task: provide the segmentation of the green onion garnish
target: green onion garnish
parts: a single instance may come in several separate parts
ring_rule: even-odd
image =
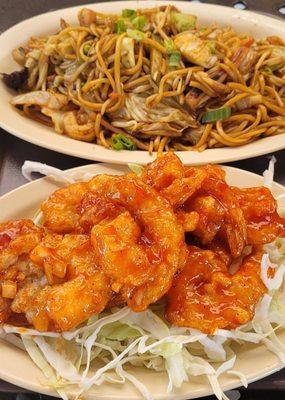
[[[180,52],[176,51],[172,52],[169,56],[168,61],[168,65],[171,67],[178,67],[181,59],[181,55]]]
[[[216,54],[216,45],[214,41],[209,41],[208,40],[207,45],[210,50],[212,54]]]
[[[138,30],[135,30],[127,29],[127,33],[128,37],[132,38],[139,42],[140,41],[145,37],[145,34],[142,32]]]
[[[140,30],[146,25],[146,21],[147,22],[145,17],[143,16],[139,16],[135,17],[132,21],[132,22],[134,29],[139,30]]]
[[[215,122],[221,120],[223,120],[229,118],[231,115],[231,108],[229,107],[221,107],[223,108],[216,109],[209,111],[205,112],[202,117],[202,123]]]
[[[83,53],[87,56],[91,47],[91,45],[89,44],[85,44],[83,48]]]
[[[122,149],[129,150],[136,150],[136,146],[134,142],[123,134],[119,133],[112,136],[111,141],[112,148],[116,150],[124,150]]]
[[[164,42],[164,47],[165,47],[168,54],[172,53],[174,50],[174,44],[172,40],[170,39],[165,39]]]
[[[115,33],[120,34],[124,32],[126,32],[126,27],[125,23],[123,19],[118,19],[115,24]]]
[[[136,11],[132,9],[123,9],[122,12],[122,17],[125,18],[129,18],[130,20],[134,19],[137,15]]]

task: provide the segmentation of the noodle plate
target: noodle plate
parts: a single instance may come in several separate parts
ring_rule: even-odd
[[[285,125],[285,43],[280,37],[272,36],[258,41],[247,34],[237,34],[231,26],[220,26],[214,23],[209,26],[199,26],[195,16],[181,13],[172,5],[149,9],[123,10],[121,15],[107,15],[83,8],[78,15],[79,25],[71,26],[61,18],[59,32],[43,37],[33,37],[25,44],[13,51],[13,58],[24,67],[22,71],[3,75],[4,83],[20,92],[11,101],[24,115],[54,128],[56,132],[78,140],[96,143],[107,148],[133,150],[137,149],[160,153],[170,150],[191,150],[202,151],[208,148],[243,145],[259,138],[283,133]]]

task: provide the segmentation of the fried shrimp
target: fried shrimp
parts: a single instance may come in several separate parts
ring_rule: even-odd
[[[233,257],[237,257],[241,255],[246,243],[247,238],[246,223],[242,210],[236,197],[225,181],[212,174],[210,174],[204,182],[200,193],[214,197],[221,205],[224,209],[224,222],[219,230],[219,234],[224,237],[228,244]],[[223,214],[220,208],[219,213]]]
[[[94,253],[88,235],[63,235],[49,234],[44,239],[32,252],[30,256],[34,263],[40,266],[44,271],[48,283],[38,281],[26,286],[18,292],[11,306],[14,313],[25,313],[28,321],[39,331],[45,331],[49,330],[62,331],[71,330],[94,314],[101,312],[106,306],[111,297],[111,291],[109,280],[96,265]]]
[[[0,224],[0,273],[2,273],[9,267],[18,261],[19,256],[22,256],[29,253],[40,241],[43,235],[43,230],[34,225],[33,221],[27,220],[15,220]]]
[[[116,217],[119,213],[124,211],[124,208],[113,203],[95,192],[92,192],[87,182],[85,183],[76,183],[57,190],[40,206],[43,213],[43,225],[48,229],[56,233],[89,233],[93,226],[101,222],[102,220]]]
[[[264,187],[241,189],[233,187],[232,190],[239,202],[247,223],[247,243],[251,245],[259,245],[272,242],[278,236],[285,236],[285,219],[279,216],[277,212],[277,203],[270,191],[270,190]]]
[[[181,179],[185,177],[185,172],[184,167],[180,159],[172,152],[168,152],[163,156],[158,158],[154,161],[150,163],[145,167],[142,175],[142,179],[149,185],[153,187],[159,191],[167,187],[176,179]]]
[[[82,199],[88,188],[86,183],[75,183],[56,191],[40,206],[43,213],[43,226],[56,233],[83,233],[84,231],[80,224],[80,214],[77,209]]]
[[[224,222],[226,213],[224,208],[221,203],[212,196],[200,195],[201,196],[196,196],[190,204],[188,204],[188,208],[191,213],[196,212],[199,216],[199,221],[194,230],[193,229],[193,234],[198,237],[202,245],[210,244],[222,226]]]
[[[155,162],[147,165],[143,174],[143,179],[149,184],[157,189],[162,196],[166,198],[175,209],[186,231],[190,231],[184,220],[189,220],[189,212],[197,211],[199,215],[199,221],[195,228],[194,223],[190,225],[191,231],[200,239],[202,244],[209,243],[215,236],[219,232],[227,241],[233,256],[237,257],[241,254],[246,242],[246,226],[244,216],[237,200],[232,192],[230,187],[225,183],[225,173],[220,167],[211,165],[199,167],[184,167],[176,155],[169,152],[166,156],[158,158]],[[186,213],[185,217],[182,217],[181,213]],[[196,196],[203,196],[196,200]],[[195,215],[191,214],[191,218]]]
[[[10,317],[12,313],[10,306],[18,290],[26,284],[42,277],[43,273],[41,269],[30,260],[29,253],[40,241],[43,235],[43,230],[35,226],[31,220],[17,220],[0,224],[0,323],[7,321]]]
[[[103,269],[113,280],[113,288],[117,290],[121,289],[123,296],[131,308],[136,311],[142,311],[150,304],[162,297],[170,288],[174,274],[183,266],[186,249],[185,247],[183,231],[167,201],[158,195],[156,191],[137,178],[101,175],[93,178],[89,183],[90,190],[98,195],[104,196],[107,200],[126,208],[129,212],[120,216],[109,223],[95,226],[91,233],[92,243],[98,254],[99,262]]]
[[[240,268],[234,275],[230,275],[226,265],[216,253],[208,250],[202,250],[190,245],[188,260],[186,266],[176,278],[172,287],[167,296],[166,316],[169,321],[178,326],[191,327],[204,331],[202,332],[213,334],[217,328],[233,329],[240,325],[244,324],[251,320],[254,314],[255,305],[261,297],[267,290],[262,281],[260,275],[260,268],[262,255],[262,251],[255,251],[249,256],[244,259]]]

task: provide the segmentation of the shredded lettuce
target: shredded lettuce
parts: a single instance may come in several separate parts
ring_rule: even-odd
[[[264,181],[263,185],[268,188],[270,189],[272,187],[274,174],[274,166],[276,162],[276,158],[273,156],[272,156],[269,163],[268,169],[266,169],[263,173]]]
[[[261,265],[261,277],[263,282],[269,291],[274,290],[278,290],[280,287],[283,281],[283,277],[285,272],[285,264],[282,264],[278,266],[277,264],[272,264],[269,260],[269,255],[265,253],[262,258]],[[275,269],[274,275],[272,278],[268,277],[268,269],[270,268]]]
[[[25,178],[30,181],[32,180],[32,173],[39,173],[45,175],[50,175],[60,180],[61,181],[69,183],[74,183],[75,181],[71,176],[70,174],[57,168],[38,162],[29,161],[25,161],[22,167],[22,173]]]

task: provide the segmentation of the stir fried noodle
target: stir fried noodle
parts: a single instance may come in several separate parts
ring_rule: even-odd
[[[259,41],[246,34],[237,33],[231,26],[222,27],[216,24],[198,27],[195,16],[181,13],[174,7],[170,5],[151,9],[123,10],[121,15],[106,15],[87,9],[80,10],[78,15],[79,25],[71,26],[62,19],[59,31],[55,34],[43,37],[33,37],[24,45],[13,51],[14,59],[26,68],[22,71],[9,75],[4,74],[4,81],[24,93],[13,98],[11,103],[22,109],[25,115],[54,127],[57,132],[82,141],[93,142],[108,148],[133,150],[137,149],[162,152],[170,149],[203,151],[207,148],[242,145],[261,137],[276,135],[284,132],[285,120],[284,95],[285,89],[285,43],[280,37],[272,36]]]

